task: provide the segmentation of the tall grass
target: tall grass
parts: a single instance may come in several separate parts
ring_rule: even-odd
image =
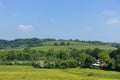
[[[120,75],[119,77],[120,73],[119,72],[109,71],[98,70],[88,69],[77,68],[67,69],[37,69],[30,66],[0,66],[0,80],[118,80],[120,79]]]

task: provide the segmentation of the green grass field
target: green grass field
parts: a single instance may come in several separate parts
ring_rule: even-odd
[[[74,48],[80,50],[91,49],[100,48],[98,49],[108,50],[112,50],[117,49],[111,46],[103,45],[99,45],[87,44],[83,44],[81,45],[73,45],[59,46],[44,46],[36,47],[32,47],[33,50],[42,50],[46,51],[50,49],[54,49],[55,51],[62,50],[69,50],[70,48]]]
[[[120,74],[119,72],[109,71],[98,70],[92,69],[85,69],[79,68],[63,69],[37,69],[30,66],[2,66],[4,65],[0,66],[0,80],[120,80]]]
[[[61,44],[59,43],[63,41],[49,41],[48,42],[44,42],[43,45],[45,46],[35,47],[31,48],[33,49],[46,50],[52,49],[57,50],[67,50],[71,48],[80,49],[78,50],[85,49],[93,49],[97,48],[105,50],[113,50],[117,48],[111,46],[105,45],[94,44],[81,42],[71,41],[64,41],[63,42],[67,43],[68,42],[70,43],[70,45],[56,46],[54,46],[54,43],[57,42],[59,44]]]
[[[58,44],[63,41],[46,41],[48,42],[44,42],[43,45],[44,46],[32,47],[30,48],[33,50],[39,50],[48,51],[50,49],[54,49],[55,51],[64,50],[66,50],[64,51],[71,49],[69,48],[74,48],[79,50],[92,49],[92,50],[96,48],[102,49],[105,50],[114,50],[117,48],[107,45],[105,45],[93,44],[81,42],[69,41],[64,41],[65,43],[69,42],[71,44],[69,45],[62,45],[54,46],[54,43],[57,42]],[[18,50],[23,50],[23,48],[19,47],[21,48],[12,48],[4,49],[0,49],[0,51],[5,51]]]

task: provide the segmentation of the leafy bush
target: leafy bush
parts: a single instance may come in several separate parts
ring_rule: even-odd
[[[33,62],[32,65],[33,67],[38,68],[44,68],[44,62],[42,61],[35,61],[37,62]]]

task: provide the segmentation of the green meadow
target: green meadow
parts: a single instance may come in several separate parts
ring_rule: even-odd
[[[120,78],[120,74],[119,72],[111,71],[106,71],[100,70],[90,69],[76,68],[60,69],[47,69],[41,68],[37,69],[32,67],[33,66],[7,66],[3,65],[1,66],[0,67],[0,80],[119,80]]]
[[[80,50],[91,49],[100,48],[98,49],[108,50],[112,50],[117,49],[111,46],[105,45],[99,45],[87,44],[83,44],[81,45],[73,45],[59,46],[44,46],[36,47],[32,47],[33,50],[42,50],[46,51],[50,49],[53,49],[58,51],[59,50],[67,50],[71,48],[74,48]]]
[[[110,50],[111,51],[116,49],[117,48],[108,45],[104,45],[94,44],[81,42],[69,41],[63,41],[64,42],[67,43],[68,42],[71,44],[69,45],[59,45],[55,46],[54,43],[58,42],[56,43],[60,44],[60,42],[62,42],[62,41],[47,41],[48,42],[44,42],[42,46],[32,47],[31,48],[32,50],[36,50],[49,51],[47,50],[52,49],[56,51],[63,50],[65,51],[70,49],[71,48],[77,49],[80,50],[91,49],[92,50],[96,48],[98,48],[104,50]],[[14,50],[12,51],[16,50],[20,51],[24,49],[25,48],[19,47],[21,48],[13,48],[1,49],[0,51],[9,51]]]
[[[31,48],[37,50],[37,49],[40,50],[47,50],[51,49],[58,50],[67,50],[71,48],[74,48],[80,50],[89,49],[93,49],[97,48],[105,50],[113,50],[117,48],[107,45],[104,45],[94,44],[82,42],[70,41],[46,41],[48,42],[44,42],[43,45],[44,46],[36,47]],[[55,46],[54,43],[56,43],[60,44],[61,42],[70,43],[70,45],[61,45]]]

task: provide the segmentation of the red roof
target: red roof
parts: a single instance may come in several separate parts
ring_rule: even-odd
[[[100,64],[99,63],[100,67],[104,67],[106,65],[104,64]]]

